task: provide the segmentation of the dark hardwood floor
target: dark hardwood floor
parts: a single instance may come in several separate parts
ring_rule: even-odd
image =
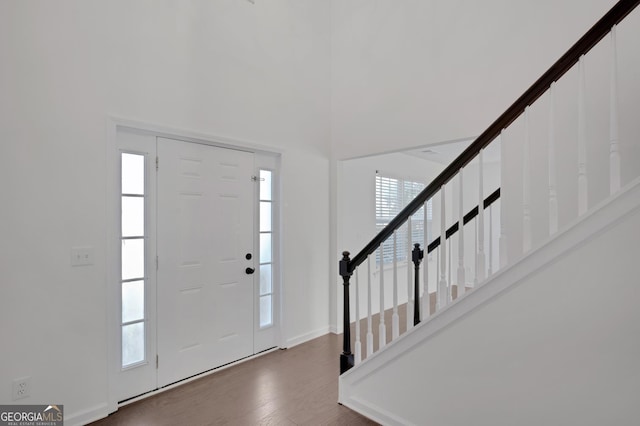
[[[287,350],[279,350],[231,367],[123,407],[106,418],[92,424],[96,426],[119,425],[187,425],[191,426],[204,425],[375,425],[375,423],[337,403],[338,395],[339,355],[342,349],[342,335],[328,334]]]
[[[287,350],[278,350],[228,368],[158,394],[122,407],[116,412],[106,418],[93,423],[94,426],[131,425],[139,426],[258,425],[375,425],[376,423],[337,403],[338,395],[339,355],[342,351],[342,335],[328,334]],[[379,315],[372,315],[373,349],[378,350],[378,337]],[[406,331],[406,304],[398,308],[400,335]],[[360,321],[362,344],[362,358],[366,358],[366,346],[367,318]],[[387,342],[391,341],[392,310],[386,310],[385,317]],[[436,295],[430,294],[431,313],[435,310]],[[352,351],[354,350],[355,322],[351,326]],[[452,296],[456,296],[455,285]]]

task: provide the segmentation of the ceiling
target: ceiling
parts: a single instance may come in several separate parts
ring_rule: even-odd
[[[435,162],[440,164],[447,165],[451,163],[463,150],[469,146],[474,139],[468,139],[432,144],[408,150],[403,152],[404,154]],[[499,143],[492,143],[484,149],[483,159],[485,163],[496,162],[500,161],[500,147]]]

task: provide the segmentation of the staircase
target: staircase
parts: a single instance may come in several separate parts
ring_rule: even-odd
[[[436,425],[503,424],[640,424],[640,322],[637,242],[640,238],[640,135],[637,112],[640,105],[640,73],[629,75],[620,65],[640,65],[640,56],[618,47],[640,42],[640,14],[634,10],[640,1],[619,1],[506,111],[355,256],[345,251],[338,267],[344,283],[344,342],[340,362],[340,403],[383,424],[432,424]],[[397,260],[398,234],[418,214],[426,216],[426,203],[432,199],[438,213],[439,237],[429,240],[425,230],[425,248],[412,241],[412,232],[406,232],[406,261]],[[501,188],[483,187],[483,151],[492,143],[501,144]],[[380,273],[372,280],[371,268],[378,268],[375,253],[381,258],[393,249],[391,274]],[[475,204],[464,197],[466,185],[478,186]],[[398,286],[408,287],[409,301],[399,305]],[[457,207],[452,213],[446,194],[456,193]],[[379,309],[374,313],[370,295],[378,293]],[[393,305],[385,304],[385,290],[392,289]],[[403,261],[408,272],[398,278],[398,265]],[[499,215],[499,228],[486,216]],[[480,171],[469,176],[470,164]]]

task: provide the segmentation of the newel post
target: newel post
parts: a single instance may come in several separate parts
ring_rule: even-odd
[[[350,261],[350,254],[347,250],[342,253],[343,257],[339,262],[339,273],[343,279],[343,289],[344,293],[343,300],[343,351],[340,357],[340,374],[342,374],[354,366],[354,356],[351,351],[350,322],[350,318],[349,283],[352,273],[349,269]]]
[[[415,279],[414,282],[414,326],[420,323],[419,282],[419,276],[420,262],[424,255],[424,251],[420,249],[420,244],[415,242],[412,252],[412,260],[414,264],[415,273],[414,274]],[[429,297],[427,293],[422,297]]]

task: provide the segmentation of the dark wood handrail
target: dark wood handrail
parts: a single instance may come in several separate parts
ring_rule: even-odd
[[[559,79],[578,62],[579,58],[588,52],[603,38],[608,34],[612,27],[621,21],[640,4],[640,0],[620,0],[582,37],[559,59],[522,95],[501,115],[466,149],[450,164],[384,228],[356,255],[349,262],[348,271],[352,272],[388,238],[414,214],[425,202],[431,198],[465,166],[477,156],[481,150],[498,137],[502,130],[509,126],[524,112],[525,108],[534,102],[547,91],[551,84]]]
[[[500,198],[500,188],[498,188],[486,198],[483,202],[484,209],[488,208],[492,204]],[[467,225],[466,224],[472,220],[478,215],[479,211],[478,206],[476,206],[463,216],[463,224]],[[447,229],[445,233],[446,239],[448,239],[453,235],[459,230],[459,220]],[[440,241],[441,237],[436,237],[428,246],[428,253],[430,253],[434,250],[440,245]]]

